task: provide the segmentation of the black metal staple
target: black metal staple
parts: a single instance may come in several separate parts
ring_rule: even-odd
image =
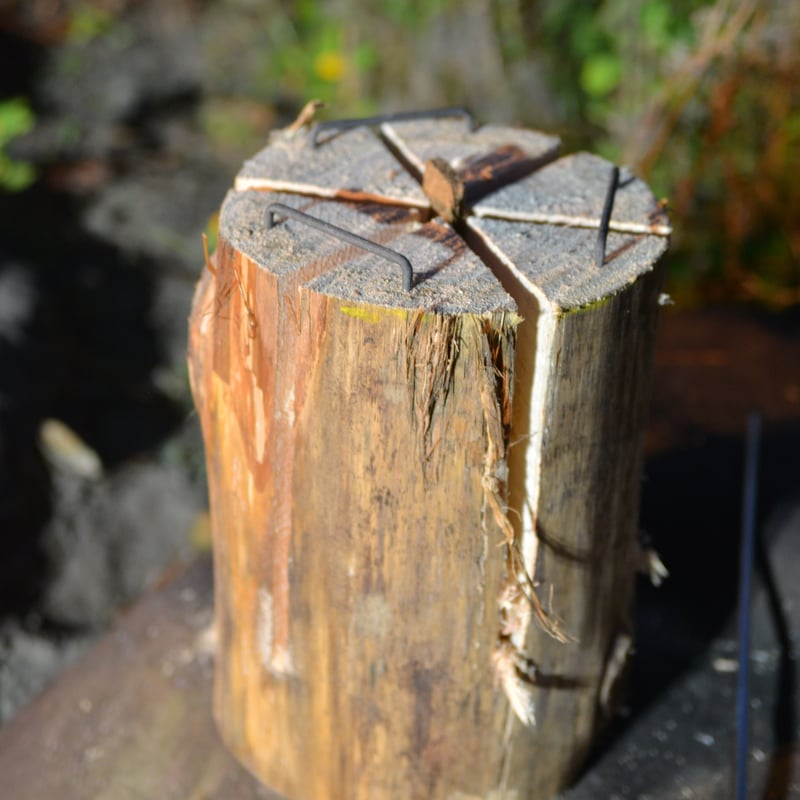
[[[413,268],[409,259],[397,252],[330,223],[324,221],[281,203],[271,203],[266,210],[266,229],[272,229],[275,223],[274,218],[276,214],[281,214],[299,221],[336,238],[360,248],[396,264],[401,268],[403,276],[403,287],[406,292],[411,291],[413,284]]]
[[[619,177],[620,171],[618,166],[613,166],[611,172],[610,181],[607,191],[599,228],[596,246],[596,264],[598,268],[602,267],[605,261],[606,243],[609,231],[610,221],[614,203],[615,196],[619,185]]]
[[[469,110],[458,107],[422,111],[389,113],[370,117],[327,121],[315,124],[312,128],[310,134],[310,140],[313,147],[317,147],[319,134],[325,131],[341,131],[366,126],[373,126],[385,123],[454,117],[465,117],[469,123],[470,130],[474,129],[474,118]]]

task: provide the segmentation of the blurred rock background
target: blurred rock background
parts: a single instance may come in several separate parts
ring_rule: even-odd
[[[481,120],[521,124],[561,135],[564,153],[586,148],[632,168],[671,204],[674,229],[667,289],[679,309],[730,308],[773,325],[784,346],[767,379],[772,418],[797,437],[800,408],[800,370],[796,337],[800,299],[800,183],[796,180],[800,123],[800,5],[788,0],[331,0],[0,0],[0,619],[0,724],[112,622],[117,614],[174,565],[209,547],[202,451],[188,387],[185,361],[186,323],[193,287],[202,265],[201,232],[215,242],[216,211],[241,162],[262,147],[271,128],[289,123],[311,97],[326,101],[326,118],[464,104]],[[675,423],[677,405],[657,399],[650,448],[665,448],[678,421],[694,447],[701,424],[691,408]],[[732,412],[730,423],[712,434],[731,437],[741,418]],[[737,497],[726,496],[726,515],[736,521]],[[733,326],[743,346],[751,340],[749,329]],[[766,366],[772,339],[757,355]]]

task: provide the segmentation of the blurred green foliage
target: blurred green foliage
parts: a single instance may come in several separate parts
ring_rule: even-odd
[[[313,97],[335,106],[345,106],[357,112],[372,107],[372,103],[362,95],[360,77],[375,61],[376,53],[368,43],[353,41],[341,19],[328,12],[318,0],[303,0],[294,4],[292,16],[272,18],[270,26],[272,57],[266,61],[262,78],[268,85],[280,86],[281,91],[307,98]]]
[[[76,44],[84,44],[109,33],[118,19],[118,15],[109,9],[87,0],[76,4],[70,11],[67,25],[66,38],[69,42]]]
[[[800,189],[792,174],[799,155],[800,86],[795,76],[800,73],[800,6],[790,0],[645,0],[634,4],[620,0],[522,0],[527,10],[529,47],[547,51],[548,80],[560,101],[559,115],[575,142],[633,167],[661,195],[670,199],[675,232],[670,253],[670,289],[684,303],[739,299],[779,308],[800,303]]]
[[[35,117],[26,98],[13,98],[6,100],[0,101],[0,188],[9,191],[20,191],[28,187],[35,179],[35,170],[30,163],[13,159],[6,151],[6,146],[14,139],[27,133],[33,129],[35,122]]]

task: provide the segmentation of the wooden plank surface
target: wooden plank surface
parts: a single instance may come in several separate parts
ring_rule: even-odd
[[[212,617],[212,588],[210,564],[205,559],[165,588],[150,594],[120,620],[119,625],[0,732],[0,794],[12,800],[214,800],[280,800],[280,796],[261,787],[227,752],[217,736],[211,714],[213,643],[210,633]]]

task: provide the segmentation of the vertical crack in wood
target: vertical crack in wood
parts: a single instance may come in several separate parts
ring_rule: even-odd
[[[455,227],[467,245],[492,272],[508,294],[514,299],[521,319],[516,332],[516,349],[528,357],[514,366],[515,410],[510,423],[511,446],[520,448],[521,456],[510,459],[509,470],[510,507],[517,520],[516,524],[506,517],[512,533],[508,536],[519,584],[530,599],[536,617],[543,629],[559,641],[569,641],[556,620],[546,613],[536,597],[535,580],[538,545],[536,526],[536,511],[539,501],[542,437],[545,424],[545,412],[548,388],[550,384],[552,351],[557,312],[541,291],[523,275],[504,253],[468,225],[457,223]],[[524,647],[524,635],[518,645]]]
[[[434,456],[444,434],[442,427],[444,420],[442,413],[453,385],[454,372],[458,357],[462,323],[458,317],[427,313],[420,309],[412,314],[407,328],[405,345],[406,359],[406,372],[411,401],[414,426],[418,433],[418,448],[426,482],[434,482],[438,477],[437,460]]]
[[[525,640],[532,617],[551,635],[560,641],[568,641],[557,621],[546,612],[539,601],[531,574],[535,564],[526,564],[523,552],[525,542],[520,543],[509,518],[506,500],[508,481],[508,444],[511,427],[516,329],[520,321],[516,314],[497,314],[480,317],[469,315],[455,318],[418,312],[411,317],[406,336],[406,368],[415,426],[419,434],[418,446],[426,482],[436,480],[436,460],[433,455],[444,432],[439,426],[452,384],[461,341],[468,339],[465,350],[479,354],[482,361],[479,383],[485,443],[482,479],[484,496],[483,529],[488,539],[490,528],[501,532],[506,566],[506,578],[498,600],[500,625],[492,661],[495,675],[517,717],[527,726],[535,724],[532,691],[536,676],[536,665],[525,656]]]
[[[503,535],[506,557],[506,578],[498,598],[499,628],[492,661],[496,680],[502,688],[515,715],[527,728],[535,725],[533,689],[537,681],[537,664],[525,654],[528,632],[532,619],[555,640],[565,643],[571,640],[562,628],[561,620],[543,607],[539,599],[535,580],[538,546],[535,511],[539,502],[542,436],[544,425],[546,393],[549,387],[555,313],[539,290],[523,277],[512,263],[464,225],[457,225],[459,232],[470,247],[492,271],[517,304],[522,318],[520,327],[515,330],[514,350],[518,345],[523,352],[533,354],[533,358],[511,368],[513,383],[524,395],[516,400],[513,419],[511,413],[511,386],[494,395],[502,398],[504,427],[503,438],[504,491],[515,486],[517,525],[512,522],[494,469],[490,468],[492,444],[490,432],[483,480],[486,505]],[[508,440],[515,432],[520,438],[521,456],[515,459],[519,474],[508,474],[515,467],[507,461]],[[485,391],[482,395],[485,418],[493,418],[489,396]],[[503,759],[509,758],[510,741],[503,741]],[[490,356],[485,363],[493,363]]]
[[[515,640],[515,634],[520,630],[526,630],[531,616],[531,607],[518,581],[519,563],[519,552],[513,527],[509,519],[506,501],[508,481],[508,465],[507,458],[511,416],[513,386],[515,330],[518,319],[515,314],[515,328],[501,329],[500,334],[488,324],[484,324],[479,334],[483,363],[483,378],[479,384],[484,423],[484,434],[486,445],[482,483],[484,494],[484,514],[483,527],[486,532],[490,519],[502,534],[506,565],[506,579],[498,600],[500,627],[492,659],[496,679],[502,688],[515,714],[527,727],[534,724],[534,706],[529,683],[530,677],[523,668],[522,648]]]
[[[379,130],[378,135],[382,143],[389,153],[400,163],[410,176],[416,180],[421,185],[423,177],[422,171],[413,161],[409,156],[409,153],[402,144],[402,140],[397,135],[391,126],[383,125]]]

